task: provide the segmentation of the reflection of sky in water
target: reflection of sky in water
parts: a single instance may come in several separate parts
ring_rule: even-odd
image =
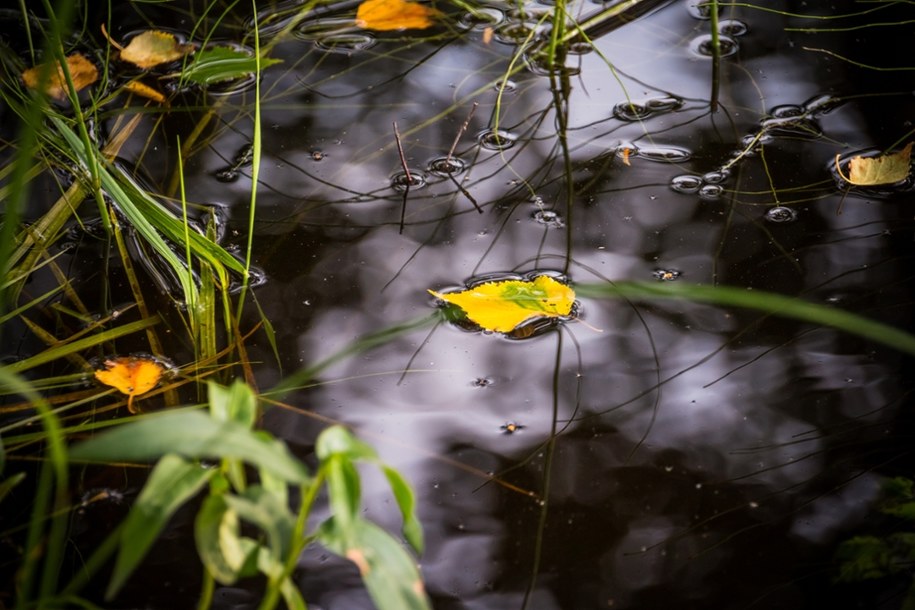
[[[861,473],[853,452],[835,459],[836,427],[883,422],[900,390],[882,349],[873,359],[857,343],[834,333],[773,319],[756,326],[759,315],[679,302],[644,304],[584,301],[587,325],[568,323],[562,343],[556,410],[562,434],[556,444],[543,561],[531,608],[646,607],[663,592],[679,591],[668,601],[715,600],[754,575],[761,585],[787,585],[797,550],[828,541],[863,517],[876,493],[876,476]],[[357,56],[329,55],[318,65],[302,61],[276,90],[300,82],[297,94],[266,101],[264,183],[259,202],[263,232],[276,237],[259,254],[272,279],[257,295],[276,328],[287,368],[315,362],[367,333],[432,311],[426,288],[452,286],[477,273],[562,267],[566,232],[533,221],[537,205],[518,179],[526,176],[545,207],[566,215],[551,100],[544,78],[520,73],[516,92],[506,94],[499,126],[522,137],[504,156],[474,147],[474,136],[492,124],[494,89],[464,98],[498,76],[507,47],[446,46],[398,83],[382,60],[360,69]],[[812,67],[795,53],[774,58],[770,43],[785,40],[780,25],[751,22],[738,61],[725,62],[721,114],[707,116],[709,61],[688,54],[690,40],[707,29],[677,4],[600,39],[600,48],[618,68],[632,100],[672,94],[685,100],[680,109],[636,123],[612,119],[613,106],[626,98],[613,74],[595,53],[581,57],[583,80],[573,76],[569,141],[579,196],[574,205],[572,278],[579,283],[605,278],[647,280],[658,267],[683,271],[682,281],[742,284],[847,303],[894,278],[892,265],[855,273],[888,257],[878,236],[886,228],[878,205],[850,196],[840,216],[829,182],[796,205],[799,220],[779,225],[763,219],[773,200],[766,168],[782,188],[827,180],[826,165],[838,147],[830,141],[776,138],[764,152],[739,161],[723,188],[743,206],[676,193],[667,186],[673,176],[710,172],[724,165],[770,107],[801,103],[821,92]],[[459,599],[454,608],[517,608],[528,583],[540,506],[535,499],[483,479],[491,471],[524,490],[542,494],[544,443],[551,429],[556,335],[516,342],[444,328],[418,331],[337,363],[321,376],[333,382],[295,396],[297,403],[348,423],[408,476],[416,488],[429,545],[422,567],[435,597]],[[411,167],[420,167],[449,148],[473,101],[481,103],[456,152],[474,167],[458,177],[486,212],[480,215],[446,178],[436,177],[408,196],[405,232],[398,233],[401,199],[386,182],[399,168],[390,122],[397,119]],[[327,570],[318,602],[323,609],[365,607],[352,573],[312,552],[303,565]],[[846,106],[816,119],[831,139],[861,141],[856,109]],[[694,158],[667,165],[634,155],[628,167],[615,155],[621,142],[643,147],[688,149]],[[367,481],[368,515],[396,530],[392,503],[378,480]],[[276,427],[294,442],[298,425],[272,413]],[[279,47],[291,65],[307,45],[299,43]],[[764,567],[741,557],[757,550],[766,556]],[[525,426],[510,436],[499,428],[511,420]],[[251,354],[270,362],[269,348],[261,344]],[[461,98],[462,106],[443,119],[437,115]],[[347,65],[345,81],[326,80]],[[315,148],[327,154],[320,162],[310,157]],[[429,48],[403,55],[413,61]]]

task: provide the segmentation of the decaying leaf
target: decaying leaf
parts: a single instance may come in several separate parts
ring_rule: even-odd
[[[379,31],[385,31],[409,29],[424,29],[430,27],[440,14],[437,10],[428,6],[407,0],[366,0],[358,6],[356,18],[356,25],[362,28]]]
[[[453,293],[439,293],[429,289],[430,293],[440,299],[458,306],[465,312],[468,318],[486,330],[504,333],[510,332],[523,323],[534,318],[556,318],[570,315],[575,301],[575,294],[571,287],[545,275],[541,275],[531,281],[513,280],[499,281],[483,283],[464,291]]]
[[[166,97],[159,91],[139,81],[133,80],[135,81],[130,81],[124,85],[124,89],[142,97],[149,99],[161,104],[166,103]]]
[[[179,43],[176,37],[172,34],[156,30],[148,30],[132,38],[127,46],[121,49],[120,59],[133,64],[142,69],[147,69],[180,59],[195,49],[195,45],[188,43]]]
[[[133,396],[141,395],[155,388],[165,371],[165,366],[159,361],[151,357],[131,356],[110,358],[104,361],[105,368],[94,371],[94,376],[101,383],[115,388],[128,397],[128,408],[130,412],[135,413],[133,406]]]
[[[855,156],[848,163],[849,176],[842,176],[845,180],[854,185],[865,186],[884,185],[897,183],[907,178],[910,171],[911,154],[913,143],[909,142],[901,151],[872,157]]]
[[[66,58],[66,64],[76,90],[77,92],[96,82],[98,78],[98,71],[94,63],[78,52],[72,54]],[[44,93],[58,100],[64,100],[67,96],[67,82],[63,69],[59,63],[55,62],[56,69],[52,69],[49,73],[43,87]],[[23,81],[27,87],[33,90],[39,90],[41,73],[44,68],[44,63],[25,70],[22,74]]]

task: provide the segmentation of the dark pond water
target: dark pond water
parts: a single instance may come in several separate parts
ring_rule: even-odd
[[[429,32],[320,38],[328,24],[308,22],[272,52],[284,62],[267,71],[262,84],[264,133],[254,257],[265,278],[254,294],[276,329],[280,363],[262,335],[248,345],[262,389],[378,330],[428,314],[437,305],[426,289],[453,288],[486,274],[556,271],[579,283],[611,279],[717,283],[779,292],[845,308],[911,329],[913,196],[907,186],[886,193],[842,190],[832,168],[837,155],[890,147],[911,131],[913,72],[861,70],[835,55],[886,68],[906,65],[890,52],[912,33],[906,26],[810,33],[792,28],[837,28],[902,19],[911,8],[827,21],[788,15],[843,15],[872,5],[780,2],[762,8],[724,7],[721,26],[730,55],[722,59],[716,112],[711,112],[710,24],[691,3],[678,0],[605,33],[566,58],[564,80],[535,65],[511,73],[518,26],[533,28],[551,5],[529,3],[523,20],[515,6],[488,4],[493,23],[476,24],[452,9],[449,26]],[[835,585],[834,551],[840,542],[873,526],[883,477],[913,474],[909,451],[910,364],[893,350],[834,331],[750,312],[700,304],[581,299],[581,320],[521,341],[444,326],[427,326],[335,363],[311,386],[284,397],[294,409],[269,411],[265,424],[306,457],[324,416],[348,424],[413,482],[428,540],[421,567],[437,609],[510,609],[899,607],[909,576],[868,586]],[[228,221],[227,243],[244,244],[250,192],[250,167],[234,161],[251,141],[251,89],[223,94],[218,131],[187,164],[187,199],[219,205]],[[155,577],[126,596],[158,608],[197,595],[189,533],[179,525],[150,560]],[[316,549],[305,554],[297,577],[313,609],[371,608],[354,568]],[[365,482],[367,515],[396,531],[396,511],[380,480]],[[396,120],[408,166],[423,181],[405,192],[396,183],[401,167],[391,126]],[[255,607],[254,585],[217,592],[220,608]],[[167,173],[146,147],[143,168],[150,185],[164,189]],[[162,133],[188,133],[194,121],[179,115],[166,117]],[[456,140],[457,173],[434,171]],[[603,6],[586,1],[572,10],[583,15]],[[141,24],[125,17],[118,34]],[[148,5],[143,14],[155,23],[157,7]],[[138,162],[140,146],[122,161]],[[186,27],[164,12],[171,27]]]

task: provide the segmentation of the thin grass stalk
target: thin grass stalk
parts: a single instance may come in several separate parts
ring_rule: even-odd
[[[49,598],[56,588],[66,537],[68,513],[68,461],[65,440],[57,416],[46,400],[24,380],[8,368],[0,368],[0,385],[10,388],[32,402],[41,419],[46,439],[46,453],[48,460],[42,467],[34,506],[29,525],[15,608],[24,609],[32,596],[39,560],[45,557],[38,592],[38,600]],[[48,530],[44,530],[45,521],[49,512],[54,512]],[[43,545],[44,553],[39,550]]]
[[[721,50],[719,31],[719,11],[718,0],[709,0],[708,5],[710,13],[711,43],[712,41],[712,68],[710,102],[710,110],[715,113],[718,109],[719,103]]]

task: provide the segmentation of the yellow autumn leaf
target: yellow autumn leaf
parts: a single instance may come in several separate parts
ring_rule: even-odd
[[[497,281],[480,284],[464,291],[452,293],[439,293],[429,289],[429,292],[436,297],[461,308],[470,320],[487,330],[504,333],[510,332],[523,323],[534,318],[553,318],[570,316],[575,300],[575,294],[571,287],[545,275],[541,275],[530,281],[515,280]]]
[[[80,53],[74,53],[66,58],[66,65],[77,92],[96,82],[98,78],[98,71],[94,63]],[[60,64],[55,62],[56,70],[52,70],[48,75],[43,87],[44,93],[58,100],[64,100],[67,96],[67,83],[65,74]],[[38,90],[40,83],[41,73],[44,68],[44,63],[23,71],[22,76],[23,81],[27,87],[33,90]]]
[[[165,104],[167,100],[163,94],[157,90],[139,81],[135,80],[125,83],[124,88],[125,89],[135,94],[146,98],[161,104]]]
[[[893,184],[906,179],[910,172],[911,154],[913,143],[911,142],[898,152],[871,157],[855,156],[848,163],[849,175],[843,178],[853,185],[866,186]]]
[[[428,6],[407,0],[366,0],[358,6],[356,17],[356,25],[362,28],[379,31],[385,31],[409,29],[424,29],[430,27],[440,14],[437,10]]]
[[[101,383],[115,388],[128,397],[128,408],[132,413],[136,412],[133,407],[133,397],[150,391],[158,384],[165,370],[165,366],[153,357],[127,356],[107,359],[104,362],[105,369],[95,370],[94,376]]]
[[[121,49],[120,59],[133,64],[142,69],[148,69],[158,65],[178,60],[194,50],[195,46],[189,43],[179,43],[176,37],[172,34],[156,30],[148,30],[132,38],[127,46]]]

